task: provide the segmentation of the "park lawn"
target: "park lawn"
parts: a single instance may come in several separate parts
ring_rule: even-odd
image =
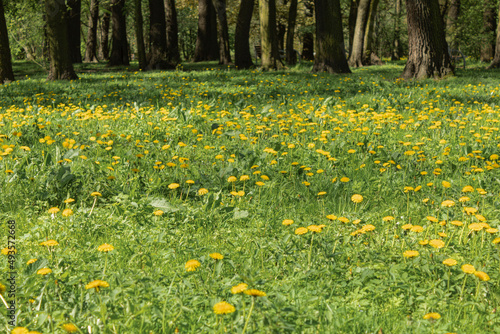
[[[80,332],[105,333],[195,333],[203,332],[254,333],[472,333],[499,332],[500,276],[500,165],[500,71],[486,71],[481,63],[457,72],[457,76],[438,81],[405,82],[398,78],[405,62],[354,70],[352,75],[312,74],[308,63],[280,72],[238,71],[211,63],[186,64],[171,72],[139,72],[132,68],[110,69],[101,64],[77,66],[79,81],[47,83],[44,72],[29,63],[16,63],[17,81],[0,87],[0,214],[4,228],[1,248],[7,247],[7,220],[15,220],[18,325],[44,333]],[[8,319],[2,306],[0,325],[6,329]],[[9,272],[8,256],[2,256],[0,266]],[[2,277],[0,282],[8,291],[10,283]]]

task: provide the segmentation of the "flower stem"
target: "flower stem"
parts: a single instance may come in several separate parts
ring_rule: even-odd
[[[313,242],[314,236],[314,232],[312,232],[312,235],[310,244],[310,248],[308,256],[308,270],[310,269],[311,257]]]
[[[242,334],[244,334],[247,328],[249,321],[251,315],[253,310],[254,305],[254,301],[255,297],[252,297],[252,301],[251,305],[246,321],[243,329],[241,333]]]
[[[467,278],[467,273],[466,276],[465,276],[461,291],[460,296],[460,300],[462,300],[462,297],[466,282]]]

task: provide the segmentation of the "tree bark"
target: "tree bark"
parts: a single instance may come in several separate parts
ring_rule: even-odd
[[[178,28],[177,13],[176,9],[175,0],[164,0],[165,4],[166,23],[167,55],[167,60],[170,64],[175,65],[180,64],[180,57],[178,35]]]
[[[497,27],[496,39],[495,52],[493,60],[489,66],[488,65],[488,69],[496,68],[500,67],[500,18]],[[498,9],[499,15],[499,19],[500,17],[500,3],[499,6],[499,11]]]
[[[307,60],[314,60],[314,37],[313,33],[309,32],[303,33],[302,59]]]
[[[81,46],[81,0],[67,0],[68,12],[67,26],[68,36],[68,42],[70,50],[70,56],[73,63],[82,63]]]
[[[371,0],[370,7],[366,26],[363,44],[363,65],[381,65],[384,63],[380,59],[376,54],[373,45],[373,36],[374,32],[375,22],[379,0]]]
[[[217,22],[215,9],[211,0],[199,0],[199,4],[198,8],[199,12],[198,29],[197,39],[195,48],[194,59],[195,62],[216,60],[219,60],[219,47],[217,35]]]
[[[457,32],[456,33],[457,28],[458,20],[460,13],[461,0],[451,0],[448,10],[447,15],[446,26],[446,30],[448,37],[448,42],[449,46],[453,49],[458,49],[459,47],[458,45]]]
[[[14,76],[12,66],[11,54],[7,29],[3,3],[4,0],[0,0],[0,85],[8,81],[14,81]]]
[[[110,66],[129,65],[129,55],[127,38],[126,25],[126,19],[124,11],[125,0],[111,0],[111,17],[113,25],[112,26],[112,43],[111,54],[110,59],[108,65]]]
[[[219,63],[227,65],[232,63],[230,53],[230,46],[228,26],[227,18],[226,5],[226,0],[214,0],[215,10],[216,8],[218,26],[219,38],[219,51],[220,49]]]
[[[276,26],[276,4],[275,0],[259,0],[259,15],[260,21],[261,43],[261,65],[263,70],[279,69],[281,63],[278,46]]]
[[[146,53],[145,49],[143,25],[142,4],[142,0],[134,0],[134,8],[135,26],[135,30],[137,45],[137,56],[139,65],[139,69],[146,70],[147,64]]]
[[[165,13],[164,0],[149,0],[150,20],[150,52],[148,65],[148,69],[165,69],[174,68],[174,66],[168,63],[167,58],[166,31],[166,24]]]
[[[85,57],[85,62],[98,62],[97,53],[97,30],[99,14],[99,0],[91,0],[90,7],[90,13],[88,25],[87,37]]]
[[[110,8],[108,7],[104,9],[104,13],[102,17],[101,23],[100,36],[99,55],[98,56],[101,61],[105,61],[109,60],[109,32],[111,16],[110,13]]]
[[[413,78],[418,79],[422,79],[430,77],[439,78],[454,74],[454,69],[448,51],[448,46],[446,40],[443,21],[441,17],[438,0],[406,0],[408,29],[409,49],[409,56],[404,70],[402,74],[402,78],[409,79]]]
[[[254,6],[255,0],[241,0],[236,24],[235,33],[235,64],[238,69],[246,69],[251,67],[254,65],[252,59],[250,51],[249,39],[251,22]]]
[[[296,23],[297,14],[298,0],[291,0],[289,9],[288,22],[288,26],[286,38],[286,62],[290,65],[295,65],[297,62],[297,55],[294,48],[295,29]]]
[[[483,23],[483,30],[484,42],[481,49],[481,62],[489,62],[493,59],[495,50],[495,43],[496,21],[497,17],[496,8],[496,0],[484,0]]]
[[[400,59],[402,55],[402,47],[400,39],[401,15],[401,0],[396,0],[395,6],[394,19],[394,24],[393,47],[393,52],[392,50],[391,60],[395,61]]]
[[[339,0],[315,0],[316,32],[316,55],[313,70],[313,72],[344,73],[351,73],[347,61],[345,54],[344,41],[342,29],[342,24],[340,4]]]
[[[61,5],[59,1],[55,0],[45,0],[45,6],[47,25],[47,35],[49,46],[50,69],[49,70],[48,80],[71,80],[78,79],[73,67],[70,54],[69,41],[67,28],[68,28],[67,18],[68,13],[65,4]]]
[[[354,42],[355,26],[356,28],[357,13],[359,4],[359,0],[351,0],[350,7],[348,23],[349,35],[349,56],[352,52],[352,47]]]
[[[363,46],[365,34],[365,31],[367,23],[371,0],[360,0],[359,2],[354,36],[353,41],[352,50],[350,54],[348,64],[352,67],[363,67]]]

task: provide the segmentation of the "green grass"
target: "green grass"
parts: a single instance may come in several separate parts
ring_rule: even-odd
[[[0,214],[2,221],[16,220],[16,254],[18,325],[44,333],[62,333],[64,324],[74,324],[81,333],[124,333],[196,333],[200,332],[257,333],[473,333],[498,332],[500,293],[500,248],[494,242],[500,226],[500,177],[498,171],[500,104],[499,71],[485,71],[485,65],[473,63],[465,70],[457,70],[457,76],[439,81],[400,81],[404,61],[381,66],[357,69],[350,75],[311,74],[308,62],[281,72],[239,71],[212,63],[186,64],[171,72],[138,72],[135,65],[118,70],[99,64],[76,66],[80,79],[72,82],[48,82],[41,67],[28,63],[15,63],[18,81],[0,87]],[[267,294],[264,298],[231,293],[231,288],[242,282]],[[226,315],[214,315],[213,305],[226,300],[236,311]],[[487,282],[460,270],[465,263],[490,276]],[[98,278],[110,284],[98,291],[84,287]],[[191,259],[201,262],[195,271],[186,272],[185,263]],[[115,248],[109,253],[99,252],[97,248],[106,242]],[[311,226],[320,232],[295,233],[297,228]],[[5,308],[1,308],[0,325],[8,328]],[[424,319],[426,314],[439,312],[440,320]],[[420,255],[409,259],[402,254],[411,249]],[[0,266],[9,272],[7,256],[2,256]],[[58,246],[40,246],[45,240],[57,240]],[[449,267],[441,263],[451,257],[458,265]],[[215,261],[208,254],[221,253],[225,259]],[[53,272],[43,276],[36,272],[47,267]],[[363,195],[360,204],[352,201],[354,194]],[[454,201],[451,207],[441,206],[446,199]],[[476,208],[476,214],[466,214],[465,208]],[[294,221],[289,227],[281,224],[286,218]],[[67,218],[61,214],[66,208],[73,211]],[[7,227],[1,242],[7,246]],[[470,184],[474,192],[462,192]],[[487,225],[477,225],[485,217]],[[61,210],[52,215],[49,208]],[[10,288],[3,276],[0,282]]]

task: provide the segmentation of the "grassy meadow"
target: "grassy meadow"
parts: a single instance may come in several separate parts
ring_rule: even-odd
[[[485,71],[485,65],[473,64],[447,80],[408,82],[398,79],[405,62],[353,70],[351,75],[312,74],[308,63],[280,72],[238,71],[211,63],[183,65],[174,71],[142,73],[132,68],[114,69],[88,64],[77,67],[79,81],[50,83],[36,65],[16,63],[17,81],[0,86],[0,216],[2,224],[0,293],[9,303],[7,273],[16,272],[17,329],[10,325],[6,307],[0,304],[0,331],[19,333],[170,333],[500,333],[500,71]],[[16,254],[8,248],[8,220],[15,220]]]

